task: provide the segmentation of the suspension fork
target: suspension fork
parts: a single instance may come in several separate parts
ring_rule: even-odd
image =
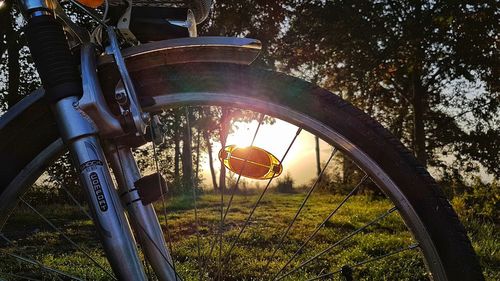
[[[86,193],[93,218],[107,257],[117,278],[121,280],[147,280],[141,264],[130,227],[125,217],[123,208],[114,187],[104,154],[98,139],[97,129],[90,117],[78,106],[78,100],[82,93],[82,84],[77,65],[71,52],[61,24],[54,19],[54,2],[50,0],[20,0],[20,4],[27,21],[26,34],[31,53],[46,92],[46,99],[52,108],[63,140],[69,149],[74,164],[79,172],[82,185]]]
[[[74,97],[68,97],[57,102],[53,108],[62,137],[69,149],[74,163],[80,174],[80,180],[85,191],[96,227],[108,259],[118,280],[147,280],[145,276],[128,222],[125,217],[123,208],[113,184],[106,160],[94,127],[84,116],[78,107],[78,99]]]
[[[159,279],[163,281],[180,280],[175,274],[171,257],[165,245],[165,240],[154,209],[151,204],[143,204],[135,184],[141,177],[138,167],[129,146],[119,143],[120,135],[129,140],[137,138],[137,143],[142,143],[142,136],[127,136],[121,127],[118,119],[110,111],[102,94],[96,70],[96,60],[94,48],[91,44],[84,44],[81,50],[81,65],[84,88],[83,96],[79,101],[78,107],[84,112],[89,115],[91,120],[95,121],[99,128],[99,135],[109,138],[104,149],[113,170],[118,186],[118,190],[122,204],[127,210],[133,230],[137,235],[137,239],[147,259],[150,263]],[[155,183],[151,188],[158,187]]]

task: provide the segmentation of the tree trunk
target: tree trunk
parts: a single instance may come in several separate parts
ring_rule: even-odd
[[[223,108],[222,112],[220,128],[220,142],[223,149],[226,145],[227,138],[229,133],[231,119],[230,116],[230,110],[226,108]],[[226,171],[225,166],[221,164],[221,168],[219,178],[219,187],[222,191],[226,189]]]
[[[414,152],[416,157],[422,165],[427,166],[427,157],[425,141],[425,111],[426,107],[425,98],[425,94],[422,86],[422,82],[419,76],[414,72],[411,79],[413,96],[412,98],[413,118],[413,146]]]
[[[184,190],[187,190],[191,188],[193,184],[193,165],[192,160],[193,162],[192,149],[192,143],[190,121],[190,115],[187,107],[185,113],[186,120],[183,132],[183,145],[182,160],[183,182]]]
[[[23,98],[19,93],[20,79],[20,63],[19,61],[20,57],[19,53],[20,49],[19,39],[18,35],[14,29],[15,21],[9,13],[8,16],[8,24],[6,34],[7,47],[8,57],[7,68],[8,66],[8,91],[7,102],[8,108],[12,107],[15,104]]]
[[[316,158],[317,176],[319,176],[321,172],[320,154],[319,144],[319,140],[318,136],[315,136],[315,144]]]
[[[353,183],[354,179],[354,174],[355,166],[351,160],[347,157],[344,155],[342,155],[342,182],[344,185],[348,185]]]
[[[399,140],[403,139],[405,127],[405,119],[407,118],[408,112],[408,105],[404,102],[401,107],[401,109],[397,112],[397,116],[395,120],[391,123],[390,129],[394,136],[396,136]]]
[[[414,16],[415,21],[410,27],[414,36],[413,42],[414,50],[413,58],[415,61],[409,73],[410,82],[412,94],[413,124],[413,147],[414,153],[418,161],[425,167],[427,164],[427,157],[425,139],[425,112],[427,108],[427,95],[422,83],[422,64],[425,58],[425,53],[422,47],[422,41],[424,37],[422,18],[423,1],[419,0],[414,3],[415,7]]]
[[[173,137],[174,145],[174,179],[176,182],[180,182],[180,134],[179,117],[177,113],[178,112],[174,112],[174,133]]]
[[[203,133],[204,139],[207,146],[207,150],[209,161],[209,166],[211,174],[212,183],[215,191],[216,189],[217,191],[218,187],[215,171],[213,163],[212,146],[210,140],[210,135],[206,129]]]
[[[200,180],[199,177],[199,171],[200,153],[200,142],[201,144],[200,138],[200,134],[201,134],[199,129],[197,130],[196,147],[196,165],[195,172],[196,170],[195,179],[198,186]]]

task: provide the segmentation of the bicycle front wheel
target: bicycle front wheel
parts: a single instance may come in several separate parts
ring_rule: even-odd
[[[140,81],[137,89],[148,110],[155,111],[166,107],[204,105],[220,105],[247,109],[286,121],[317,136],[340,151],[345,157],[351,159],[376,185],[392,202],[416,241],[424,256],[427,267],[435,280],[480,280],[482,276],[478,263],[464,229],[452,208],[440,189],[424,167],[418,164],[410,152],[393,136],[373,119],[332,93],[298,79],[281,74],[249,67],[224,64],[200,64],[155,67],[135,72],[131,70],[136,81]],[[274,135],[267,139],[270,143],[282,136]]]
[[[378,123],[334,94],[301,80],[278,73],[230,64],[194,63],[191,64],[130,68],[143,109],[158,115],[166,131],[184,127],[179,139],[183,137],[183,151],[167,150],[163,155],[159,144],[143,162],[145,174],[158,167],[174,180],[165,205],[157,204],[156,208],[166,220],[163,225],[177,273],[187,280],[305,280],[330,279],[338,275],[347,280],[361,279],[374,280],[396,279],[401,280],[483,280],[481,270],[464,229],[442,192],[428,173],[402,144]],[[217,158],[218,151],[223,162],[236,146],[240,127],[250,126],[246,144],[272,154],[279,168],[259,177],[265,180],[244,180],[240,177],[250,161],[246,153],[241,159],[239,168],[213,165],[220,170],[210,173],[222,179],[211,181],[208,171],[203,181],[200,152],[190,154],[190,150],[215,149],[206,156]],[[116,73],[103,71],[101,77],[105,93],[113,93],[118,79]],[[315,136],[320,139],[318,155],[325,160],[318,167],[307,160]],[[335,173],[341,161],[353,163],[350,172],[336,178]],[[196,155],[198,165],[192,163],[187,155]],[[189,160],[175,166],[178,156]],[[174,183],[180,177],[183,183]]]

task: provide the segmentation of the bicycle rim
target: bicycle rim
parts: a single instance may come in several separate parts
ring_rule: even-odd
[[[252,110],[261,114],[286,121],[320,137],[331,146],[332,150],[338,150],[352,160],[393,202],[395,209],[391,211],[397,210],[410,230],[415,243],[406,245],[410,251],[416,248],[422,249],[425,255],[425,261],[428,267],[432,272],[432,277],[437,280],[447,280],[446,273],[436,248],[427,231],[426,227],[409,201],[398,186],[380,165],[369,156],[355,143],[320,120],[281,103],[274,103],[267,99],[261,99],[236,93],[226,92],[214,92],[184,91],[179,93],[169,92],[164,94],[156,93],[147,97],[149,106],[144,109],[148,111],[157,112],[166,108],[174,108],[180,106],[188,106],[188,108],[196,108],[209,105],[241,108],[247,110]],[[15,196],[16,191],[21,192],[16,187],[30,181],[39,170],[40,163],[46,163],[60,147],[60,143],[55,143],[45,154],[41,154],[39,159],[33,161],[33,169],[18,176],[9,189],[13,191],[10,196]],[[311,270],[300,273],[294,272],[286,277],[295,280],[301,273],[309,279],[331,277],[330,273],[342,273],[343,266],[336,272],[334,268],[328,268],[317,271]],[[205,278],[216,278],[223,274],[215,272],[210,275],[209,270],[202,269]],[[364,262],[364,260],[353,260],[345,263],[346,269]],[[367,260],[376,259],[393,252],[388,252],[376,255],[366,256]],[[301,240],[288,255],[292,255],[305,240]],[[226,256],[230,257],[231,253],[226,252],[220,259],[218,267]],[[247,276],[242,279],[260,278],[256,276]],[[270,249],[276,249],[274,243],[269,243]],[[224,251],[229,251],[226,246],[219,247]],[[232,243],[230,238],[226,243],[231,247]],[[274,276],[278,279],[288,271],[284,271],[282,275]],[[216,231],[207,236],[216,236]],[[187,272],[191,265],[185,265]],[[222,280],[231,280],[231,276],[228,277]],[[337,241],[331,240],[330,246]],[[212,243],[213,239],[208,242],[209,247]],[[392,249],[398,254],[398,249]],[[221,204],[223,211],[225,205]],[[286,240],[288,234],[283,236]],[[286,264],[286,259],[281,265]],[[274,258],[273,255],[266,258]],[[183,267],[182,262],[178,266]],[[195,275],[194,280],[199,276]]]

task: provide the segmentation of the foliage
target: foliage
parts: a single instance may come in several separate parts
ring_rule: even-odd
[[[279,177],[276,180],[276,186],[275,188],[277,192],[284,193],[294,193],[294,181],[290,175],[291,174],[286,174],[286,175]]]
[[[491,220],[484,220],[471,217],[466,218],[461,216],[462,222],[463,220],[475,251],[479,258],[483,271],[486,280],[500,280],[500,251],[498,250],[500,246],[500,233],[498,230],[500,226],[498,223],[492,223]]]
[[[273,68],[306,78],[325,87],[360,107],[381,122],[414,151],[422,162],[441,169],[447,174],[460,181],[461,174],[478,172],[478,162],[496,177],[500,177],[500,128],[498,64],[498,15],[496,1],[398,1],[290,0],[272,1],[218,0],[209,20],[199,27],[202,35],[245,36],[260,39],[264,44],[263,52],[255,66]],[[201,178],[197,164],[204,155],[210,154],[214,142],[222,143],[231,129],[230,120],[247,121],[258,118],[255,114],[242,111],[225,112],[220,108],[192,108],[187,117],[182,110],[169,109],[160,116],[166,139],[158,148],[158,156],[161,172],[166,176],[175,192],[189,192],[189,178],[201,183]],[[5,110],[38,86],[39,82],[25,44],[21,18],[15,7],[0,8],[0,109]],[[341,194],[348,192],[363,175],[351,171],[348,161],[344,160],[341,174],[326,173],[319,183],[319,189],[334,190]],[[67,156],[50,168],[48,181],[55,186],[63,185],[75,192],[81,192],[76,186],[76,175],[72,173]],[[135,151],[146,174],[155,169],[150,146]],[[471,206],[471,200],[486,201],[487,188],[481,185],[474,185],[478,192],[467,191],[462,199],[467,206]],[[95,24],[69,5],[71,17],[90,30]],[[212,187],[225,189],[223,177],[212,171]],[[190,129],[192,140],[187,142],[187,133]],[[214,158],[208,160],[213,168]],[[199,175],[193,177],[191,170]],[[368,192],[369,186],[361,191]],[[499,194],[496,188],[492,194]]]
[[[453,197],[452,202],[455,209],[463,218],[472,219],[492,220],[496,223],[500,223],[500,185],[498,181],[493,181],[490,183],[484,183],[477,177],[471,186],[466,186],[462,192]]]
[[[486,183],[477,178],[471,186],[463,180],[461,174],[477,171],[479,162],[498,178],[500,174],[500,131],[498,63],[498,14],[496,1],[395,1],[293,0],[269,1],[219,0],[210,19],[200,28],[205,35],[245,36],[259,38],[264,44],[263,54],[254,65],[279,70],[306,78],[325,87],[360,107],[381,122],[414,151],[422,162],[445,170],[443,180],[454,206],[467,223],[488,275],[495,281],[499,271],[492,266],[500,262],[500,258],[490,253],[498,250],[499,197],[500,189],[498,180]],[[210,151],[214,142],[223,142],[229,132],[231,120],[249,121],[258,117],[247,112],[234,111],[225,116],[221,108],[194,108],[186,115],[180,110],[170,109],[159,117],[167,140],[157,148],[161,172],[168,178],[173,194],[183,194],[177,201],[172,199],[169,209],[179,232],[189,230],[184,221],[175,217],[183,211],[192,212],[187,179],[193,178],[186,169],[199,161],[202,153]],[[0,9],[0,109],[4,111],[40,85],[26,47],[20,17],[15,9]],[[32,200],[40,204],[54,203],[66,195],[60,187],[64,186],[80,200],[84,197],[66,155],[48,170],[47,182],[31,190]],[[357,171],[349,171],[348,163],[344,158],[342,174],[327,171],[318,182],[318,189],[328,193],[347,194],[363,176]],[[38,253],[48,265],[82,263],[82,259],[72,253],[58,257],[48,255]],[[156,168],[150,146],[135,150],[144,172]],[[277,180],[277,190],[283,193],[295,193],[294,180],[289,174]],[[54,233],[35,233],[27,241],[54,246]],[[273,240],[273,236],[252,234],[243,238],[256,247]],[[243,264],[235,270],[254,278],[258,260],[249,264]],[[57,209],[58,219],[73,222],[77,216],[63,207]],[[284,214],[289,212],[282,203],[268,200],[268,213],[279,211]],[[88,18],[72,11],[73,18],[91,29]],[[372,239],[379,239],[383,245],[396,241],[389,233]],[[340,219],[330,225],[344,230],[351,222]],[[239,251],[238,255],[266,258],[265,253]],[[215,209],[216,200],[207,196],[201,204]],[[95,269],[86,273],[91,280],[105,277]],[[359,196],[357,211],[369,213]],[[181,251],[187,261],[194,260],[192,251]],[[371,182],[361,188],[362,194],[371,194]],[[219,178],[219,185],[213,172],[213,188],[224,187]],[[279,221],[270,221],[269,229],[279,228]],[[191,265],[187,262],[180,265],[181,270],[189,271]],[[443,157],[456,159],[454,165],[448,165]],[[74,237],[83,239],[89,235],[87,230]],[[369,248],[363,248],[362,254],[370,254]],[[88,224],[85,218],[74,223]],[[201,179],[199,175],[194,180],[196,186]],[[26,216],[23,223],[34,219]],[[194,137],[188,141],[187,131]],[[298,200],[290,194],[289,201]],[[232,218],[238,225],[240,217]],[[373,269],[385,273],[382,267]]]
[[[58,194],[60,194],[60,198],[66,199],[66,193],[65,189],[72,194],[72,196],[78,200],[79,202],[83,202],[85,199],[85,193],[80,184],[79,176],[73,166],[68,152],[66,152],[46,170],[47,175],[48,177],[44,178],[44,185],[48,187],[52,186],[52,190]]]
[[[435,157],[441,149],[445,149],[466,165],[473,160],[478,160],[486,166],[491,173],[498,175],[498,141],[500,134],[498,76],[495,66],[498,62],[498,50],[495,42],[499,23],[495,14],[496,1],[449,1],[318,1],[310,0],[290,5],[289,28],[279,42],[282,47],[277,50],[282,69],[299,73],[341,95],[377,118],[413,149],[420,161],[424,164],[428,159],[433,166],[440,160]],[[473,157],[459,157],[463,154]]]

